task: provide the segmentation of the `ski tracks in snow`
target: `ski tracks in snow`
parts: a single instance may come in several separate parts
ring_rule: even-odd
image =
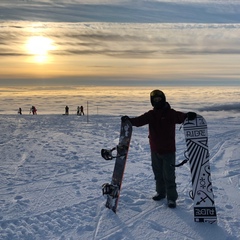
[[[122,206],[120,206],[121,209],[119,210],[117,214],[113,213],[110,209],[106,209],[104,205],[102,209],[101,207],[100,216],[96,225],[97,225],[96,230],[94,234],[93,240],[102,239],[110,239],[134,239],[134,237],[131,233],[131,228],[134,224],[140,220],[141,221],[154,211],[157,210],[163,206],[161,204],[157,207],[153,205],[149,204],[147,208],[143,210],[139,207],[137,207],[138,203],[135,203],[133,207],[133,204]],[[125,232],[127,230],[128,233],[126,237],[126,233],[121,234],[121,232]],[[140,203],[141,205],[144,203]]]
[[[240,206],[239,202],[240,196],[240,149],[239,150],[240,143],[240,139],[239,124],[235,123],[234,119],[229,119],[229,124],[224,124],[224,128],[218,125],[211,126],[212,131],[215,133],[212,138],[210,134],[210,140],[213,146],[210,150],[210,161],[212,172],[213,191],[215,196],[215,203],[217,211],[218,219],[218,226],[224,226],[227,230],[230,236],[235,236],[237,237],[232,239],[237,239],[240,237],[239,232],[240,223],[238,223]],[[226,211],[230,213],[226,216]]]
[[[167,236],[171,236],[171,239],[204,239],[206,235],[210,239],[216,239],[223,240],[227,239],[236,240],[239,238],[239,226],[238,222],[239,210],[239,206],[238,202],[234,207],[235,200],[228,197],[232,190],[226,191],[228,187],[217,181],[217,174],[225,174],[225,178],[231,181],[235,177],[234,172],[239,176],[236,158],[239,152],[238,148],[239,142],[236,143],[236,138],[232,139],[236,134],[235,130],[227,130],[218,125],[214,125],[220,129],[216,130],[212,126],[214,135],[209,135],[210,149],[210,159],[213,178],[213,184],[218,216],[218,223],[214,225],[193,223],[193,214],[192,201],[189,196],[189,192],[191,189],[191,181],[189,168],[188,164],[181,168],[177,169],[177,181],[179,192],[178,207],[173,210],[167,208],[166,201],[157,202],[151,201],[151,195],[154,194],[154,182],[151,170],[148,143],[148,139],[145,138],[146,131],[134,128],[126,169],[124,177],[118,212],[115,214],[101,205],[96,221],[96,225],[93,237],[94,240],[103,240],[122,239],[126,240],[135,239],[134,236],[138,236],[137,240],[154,239],[168,239]],[[177,133],[178,143],[180,151],[177,156],[178,161],[183,158],[185,148],[185,143],[182,139],[181,133]],[[227,212],[235,212],[226,216],[221,215]],[[235,196],[239,196],[239,188],[235,190],[238,192]],[[226,208],[221,210],[221,204]],[[231,153],[235,151],[236,156]],[[113,162],[110,168],[113,168]],[[110,173],[109,180],[112,177]],[[225,161],[226,157],[229,160]]]
[[[151,198],[154,193],[155,186],[151,168],[150,155],[147,134],[147,128],[134,128],[122,188],[117,215],[104,207],[106,199],[101,195],[101,184],[111,181],[114,161],[106,161],[101,158],[100,153],[101,148],[113,148],[118,142],[120,123],[119,117],[94,116],[88,124],[85,117],[71,116],[29,116],[6,116],[8,124],[1,122],[1,127],[10,128],[2,133],[5,137],[1,139],[1,147],[4,146],[1,157],[0,176],[0,235],[2,240],[19,239],[40,240],[44,239],[63,240],[89,239],[98,240],[123,240],[168,239],[169,235],[173,239],[203,239],[207,236],[209,240],[236,240],[240,238],[239,231],[239,170],[240,142],[239,123],[232,119],[229,127],[216,122],[209,126],[210,161],[212,172],[212,178],[218,218],[218,224],[214,225],[193,223],[193,216],[192,201],[188,196],[191,186],[189,167],[187,164],[177,170],[177,181],[179,193],[178,205],[176,209],[167,208],[166,201],[154,202]],[[177,160],[182,160],[185,147],[182,132],[177,132],[178,147]]]

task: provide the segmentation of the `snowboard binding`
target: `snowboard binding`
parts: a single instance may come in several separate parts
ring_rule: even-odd
[[[119,187],[118,185],[108,184],[110,183],[106,183],[102,185],[102,191],[103,195],[104,195],[108,194],[109,195],[113,198],[117,198],[119,193]]]
[[[121,157],[126,155],[127,147],[128,146],[122,145],[117,145],[117,146],[111,149],[102,149],[101,152],[101,156],[106,160],[112,160],[114,158]],[[113,152],[114,151],[115,151],[116,149],[116,154],[114,157]]]
[[[118,156],[113,156],[112,152],[117,149],[116,148],[115,146],[114,148],[110,149],[102,149],[101,152],[101,156],[106,160],[112,160],[112,159],[117,157]]]

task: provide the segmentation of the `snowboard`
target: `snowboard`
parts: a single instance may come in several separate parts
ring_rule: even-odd
[[[186,156],[189,161],[190,165],[192,180],[192,191],[190,191],[190,196],[194,202],[194,222],[206,222],[213,223],[217,221],[217,217],[216,212],[212,187],[210,166],[209,161],[208,138],[207,123],[205,119],[200,115],[196,115],[198,116],[193,120],[185,119],[183,126],[187,149]]]
[[[119,142],[117,146],[109,150],[105,149],[102,149],[101,152],[102,157],[106,160],[111,160],[114,158],[116,159],[113,171],[111,183],[106,183],[102,185],[102,189],[103,195],[107,195],[107,200],[105,206],[115,212],[116,214],[120,193],[125,167],[127,159],[130,142],[132,133],[132,126],[130,120],[125,120],[127,121],[122,121],[121,124]],[[115,156],[113,156],[114,151],[115,152]]]

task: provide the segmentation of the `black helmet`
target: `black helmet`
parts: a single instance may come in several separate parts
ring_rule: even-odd
[[[157,109],[160,109],[165,106],[166,100],[165,94],[162,91],[158,90],[153,90],[150,94],[150,100],[153,107]]]

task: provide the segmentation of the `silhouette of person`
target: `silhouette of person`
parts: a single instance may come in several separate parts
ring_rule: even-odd
[[[80,108],[80,115],[84,115],[84,110],[82,105]]]
[[[80,107],[78,105],[77,110],[77,115],[80,115]]]
[[[22,115],[22,109],[20,108],[19,107],[18,114]]]
[[[33,115],[36,115],[37,114],[37,110],[35,106],[32,106],[30,110],[30,114],[32,112]]]
[[[69,107],[67,105],[65,108],[65,115],[69,115]]]

